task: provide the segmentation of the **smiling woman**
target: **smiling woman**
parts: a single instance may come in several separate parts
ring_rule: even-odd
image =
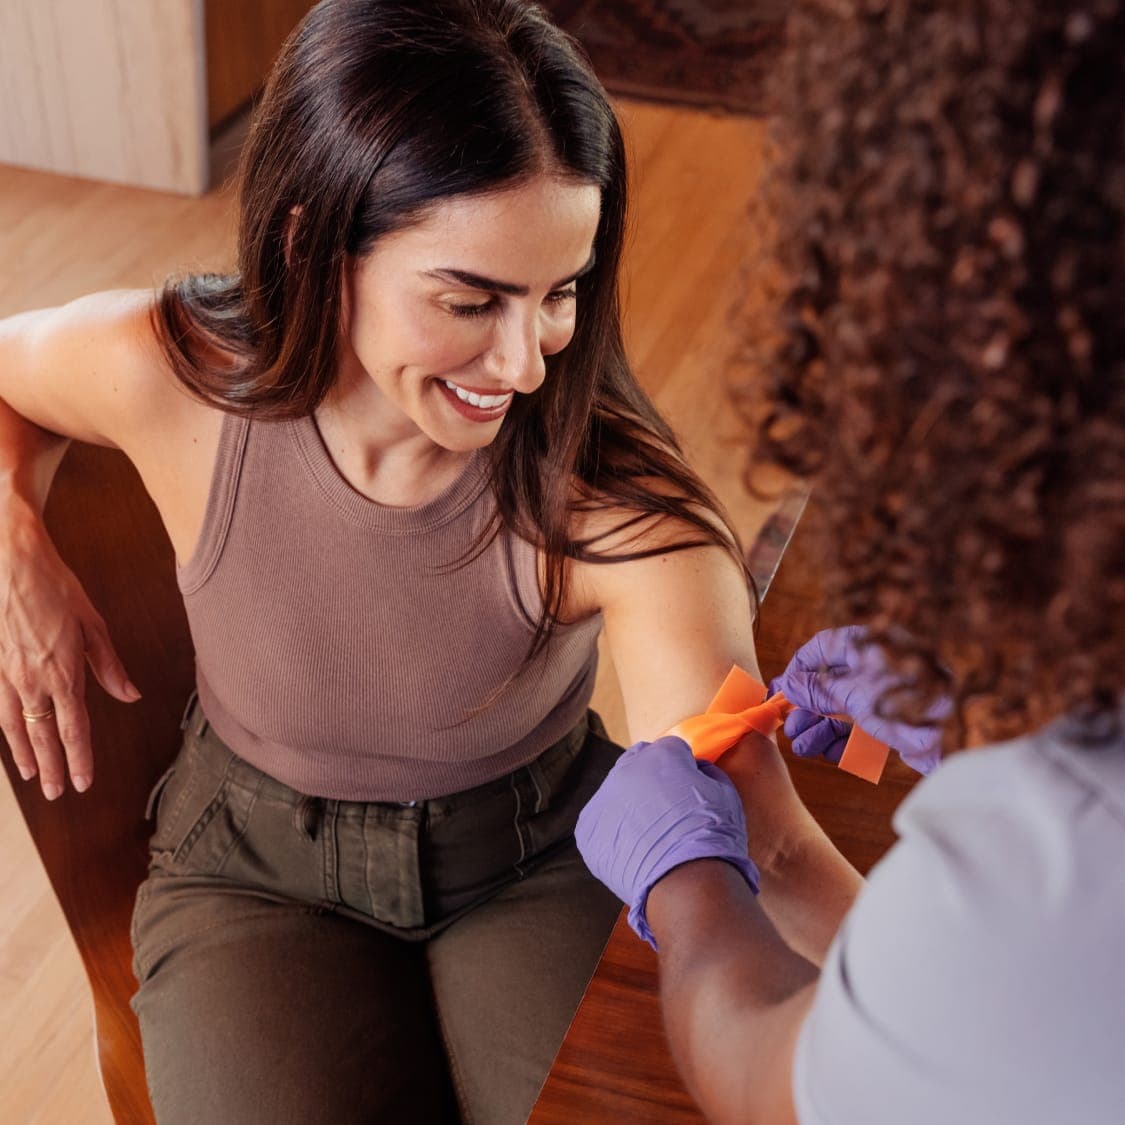
[[[6,647],[0,667],[0,722],[18,768],[52,799],[95,778],[80,684],[87,656],[104,685],[124,702],[136,697],[93,608],[55,553],[41,522],[43,496],[69,439],[120,447],[136,466],[171,538],[196,653],[198,697],[188,709],[182,753],[155,791],[150,875],[138,893],[133,931],[140,1017],[151,1096],[160,1122],[316,1120],[524,1121],[616,914],[616,902],[588,875],[572,843],[576,815],[618,754],[589,705],[604,621],[633,738],[651,737],[704,705],[734,660],[755,672],[751,598],[734,533],[631,373],[622,344],[616,285],[625,219],[624,149],[614,113],[576,46],[521,0],[322,0],[282,51],[257,114],[242,166],[238,270],[228,276],[184,276],[153,292],[104,293],[0,322],[0,454],[7,488],[1,581],[19,594],[5,604]]]
[[[416,444],[462,454],[491,443],[515,396],[538,392],[546,376],[545,358],[559,354],[575,336],[578,276],[586,273],[599,220],[600,192],[596,186],[544,174],[501,192],[457,197],[430,208],[423,219],[381,239],[350,273],[345,288],[346,331],[337,380],[317,414],[322,433],[329,425],[339,433],[351,421],[354,447],[372,443],[369,418],[390,403],[399,408],[402,439],[417,438]]]

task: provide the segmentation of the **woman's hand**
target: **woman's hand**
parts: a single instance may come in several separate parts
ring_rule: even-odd
[[[13,501],[0,525],[0,722],[18,771],[26,781],[38,775],[43,793],[51,801],[63,793],[68,772],[76,791],[86,791],[94,778],[88,714],[85,705],[85,666],[88,661],[97,680],[109,694],[125,703],[141,698],[115,652],[104,623],[77,580],[58,555],[37,513],[30,507]]]
[[[821,757],[838,762],[850,732],[850,723],[829,716],[846,715],[871,736],[892,746],[906,763],[924,775],[930,773],[941,760],[940,722],[951,712],[948,701],[941,701],[929,714],[934,725],[916,726],[883,717],[879,711],[880,698],[897,684],[877,644],[864,644],[864,629],[854,626],[821,631],[797,651],[784,672],[770,683],[771,693],[781,691],[795,707],[785,721],[784,729],[796,754],[803,757]]]

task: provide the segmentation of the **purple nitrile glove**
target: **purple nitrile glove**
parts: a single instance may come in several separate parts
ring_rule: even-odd
[[[575,832],[576,843],[590,871],[630,907],[628,921],[636,933],[656,949],[656,942],[645,917],[646,898],[654,885],[675,867],[694,860],[714,857],[734,864],[757,894],[758,872],[748,856],[746,826],[741,801],[733,783],[722,770],[708,762],[696,762],[686,741],[669,735],[650,743],[640,742],[629,748],[619,759],[579,816]]]
[[[907,764],[922,774],[928,774],[940,763],[940,724],[953,710],[949,699],[941,699],[928,714],[933,726],[916,726],[879,716],[877,709],[880,697],[897,682],[894,674],[888,668],[880,646],[862,643],[866,635],[862,627],[851,626],[821,631],[799,649],[783,673],[770,682],[770,693],[782,692],[794,707],[783,725],[796,754],[803,757],[822,757],[838,763],[851,729],[850,723],[824,716],[835,714],[848,715],[867,733],[893,747]]]

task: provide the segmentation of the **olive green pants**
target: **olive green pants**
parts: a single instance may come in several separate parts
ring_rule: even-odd
[[[306,798],[243,762],[219,740],[196,705],[189,715],[183,750],[152,798],[158,810],[150,874],[138,894],[132,930],[139,990],[132,1002],[141,1024],[150,1092],[160,1125],[264,1125],[368,1122],[513,1124],[524,1123],[620,909],[618,903],[585,869],[572,841],[576,817],[618,755],[595,714],[524,769],[473,790],[407,805]]]

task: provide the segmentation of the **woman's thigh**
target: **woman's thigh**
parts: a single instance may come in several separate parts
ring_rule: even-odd
[[[589,874],[572,842],[528,876],[462,918],[430,942],[427,948],[438,1016],[464,1121],[477,1125],[524,1125],[619,913],[621,903]]]
[[[217,886],[205,879],[157,877],[144,884],[135,914],[134,931],[139,990],[133,1001],[141,1026],[150,1093],[160,1125],[275,1125],[279,1122],[414,1122],[427,1124],[458,1121],[441,1041],[436,1028],[424,950],[322,909]]]
[[[523,1125],[528,1115],[620,911],[618,900],[589,874],[573,842],[573,829],[578,816],[622,751],[607,738],[599,717],[591,713],[588,724],[575,731],[582,739],[578,755],[549,753],[528,768],[530,779],[521,776],[514,787],[522,794],[513,820],[528,854],[527,863],[519,865],[519,878],[431,939],[428,951],[435,1003],[463,1118],[475,1125]]]

